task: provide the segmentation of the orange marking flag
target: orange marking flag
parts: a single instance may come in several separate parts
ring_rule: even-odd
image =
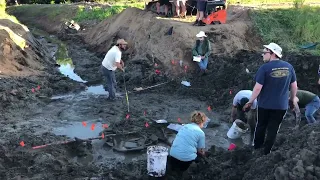
[[[92,124],[91,127],[92,132],[95,128],[95,124]]]
[[[21,141],[20,144],[20,146],[24,147],[25,145],[24,141]]]

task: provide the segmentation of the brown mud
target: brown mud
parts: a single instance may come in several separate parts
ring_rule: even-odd
[[[205,111],[211,120],[211,126],[205,130],[208,155],[205,159],[193,164],[182,178],[168,173],[167,179],[298,179],[320,179],[319,173],[320,143],[319,136],[320,130],[318,125],[307,125],[297,130],[292,130],[293,125],[292,118],[289,114],[281,128],[272,153],[264,157],[258,152],[253,153],[246,136],[238,142],[235,151],[226,151],[231,141],[225,136],[229,127],[230,107],[234,94],[243,89],[252,89],[254,74],[262,63],[260,52],[253,51],[260,42],[253,38],[247,42],[243,37],[250,37],[251,27],[246,26],[250,23],[247,16],[240,12],[234,16],[245,20],[246,24],[241,26],[247,28],[238,38],[242,40],[239,46],[226,48],[231,43],[230,38],[224,43],[222,36],[234,36],[230,27],[241,29],[238,21],[233,24],[210,27],[206,29],[210,39],[222,43],[213,48],[224,47],[215,50],[209,61],[208,74],[200,77],[196,70],[190,69],[185,70],[177,64],[172,65],[169,60],[173,57],[167,57],[165,49],[159,49],[152,55],[138,56],[147,45],[152,49],[152,44],[139,44],[140,40],[144,41],[138,26],[128,27],[128,22],[133,21],[129,12],[147,16],[138,18],[142,25],[149,17],[156,26],[145,30],[149,33],[157,27],[162,27],[161,32],[176,23],[178,28],[183,28],[180,22],[171,22],[167,20],[157,20],[154,14],[134,9],[129,9],[113,18],[115,24],[105,25],[108,20],[96,26],[90,35],[83,35],[84,40],[72,34],[57,35],[67,43],[69,55],[75,66],[75,73],[89,83],[79,83],[61,75],[50,58],[41,64],[48,68],[41,71],[35,67],[33,71],[39,71],[39,74],[21,77],[9,76],[0,79],[2,91],[1,118],[0,161],[0,179],[151,179],[146,174],[146,151],[127,154],[114,151],[101,140],[96,140],[91,143],[73,143],[66,145],[60,145],[34,150],[30,147],[79,137],[83,139],[99,136],[101,131],[107,133],[135,131],[150,138],[154,135],[160,139],[159,144],[164,145],[162,131],[163,125],[156,124],[154,120],[163,119],[175,123],[188,123],[188,115],[195,110]],[[114,37],[131,37],[135,32],[140,39],[130,39],[135,45],[125,56],[126,74],[117,71],[118,90],[120,98],[115,102],[107,102],[107,93],[102,89],[103,79],[99,72],[102,56],[110,46]],[[315,56],[289,54],[283,58],[294,65],[296,70],[299,88],[317,92],[317,69],[320,62],[320,58]],[[182,41],[183,55],[189,51],[194,40],[194,35],[201,29],[195,26],[192,33],[180,37],[180,33],[174,34],[175,38]],[[167,81],[171,81],[163,86],[140,92],[133,92],[134,87],[153,85]],[[127,105],[124,96],[123,75],[129,92],[130,112],[127,112]],[[101,45],[94,45],[98,37],[91,35],[100,32],[105,32],[105,36],[101,38]],[[225,28],[231,30],[219,35],[209,28],[214,28],[219,31]],[[160,45],[164,38],[162,36],[151,37],[152,41],[158,41]],[[191,82],[191,87],[186,87],[181,84],[181,79]],[[178,43],[165,47],[174,52],[175,47],[181,47]],[[41,89],[32,94],[31,89],[41,83]],[[34,46],[40,42],[29,34]],[[122,34],[112,34],[119,26]],[[232,56],[225,56],[224,49],[228,52],[232,52]],[[188,66],[197,67],[189,59]],[[102,129],[102,124],[109,124],[107,129]],[[26,144],[23,148],[18,144],[22,141]],[[154,72],[159,69],[163,72],[159,75]],[[96,125],[94,130],[90,130],[92,123]],[[207,108],[210,104],[212,111],[208,112]],[[42,41],[42,47],[49,45]],[[87,39],[92,36],[92,43]],[[21,52],[17,47],[14,52]],[[100,50],[96,54],[93,49]],[[86,128],[81,122],[86,122]],[[40,52],[45,53],[40,47]],[[88,41],[86,45],[81,43]],[[17,93],[11,91],[17,89]]]

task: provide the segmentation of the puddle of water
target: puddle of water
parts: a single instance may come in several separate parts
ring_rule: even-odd
[[[106,91],[105,90],[103,86],[104,85],[101,85],[97,86],[89,86],[85,92],[86,93],[94,94],[99,95],[108,95],[110,94]]]
[[[146,155],[139,151],[138,152],[128,153],[122,153],[115,151],[110,147],[105,145],[105,141],[101,140],[92,140],[92,153],[82,157],[74,156],[73,161],[80,163],[84,165],[87,165],[93,162],[98,165],[105,165],[110,167],[114,166],[118,162],[131,162],[145,156]],[[88,122],[85,128],[81,122],[72,122],[65,126],[59,127],[53,129],[53,133],[57,135],[64,135],[70,138],[76,137],[82,139],[86,139],[91,138],[98,137],[100,132],[104,130],[101,123]],[[92,124],[95,124],[95,128],[92,132],[91,127]]]
[[[75,73],[74,72],[74,68],[72,64],[71,63],[65,64],[61,64],[57,63],[60,65],[59,70],[62,74],[66,76],[75,81],[80,82],[86,83],[88,81],[85,81],[79,76]]]
[[[43,44],[45,44],[49,51],[51,56],[55,61],[56,59],[56,63],[60,65],[59,70],[61,73],[62,74],[66,76],[75,81],[85,83],[88,81],[85,81],[78,75],[74,72],[74,66],[71,58],[69,57],[68,52],[66,45],[54,36],[49,35],[51,36],[47,37],[49,36],[40,36],[37,40]]]
[[[85,128],[81,122],[72,122],[71,124],[61,127],[55,128],[53,129],[53,133],[57,135],[64,135],[70,138],[74,138],[76,137],[82,139],[84,139],[98,137],[100,132],[103,131],[103,128],[101,123],[87,123],[86,127]],[[91,130],[91,125],[94,124],[95,124],[95,126],[94,130]]]

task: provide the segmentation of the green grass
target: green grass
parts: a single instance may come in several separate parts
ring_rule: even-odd
[[[24,15],[25,16],[33,18],[46,17],[50,20],[53,21],[59,20],[56,18],[63,17],[62,21],[65,21],[69,19],[72,15],[73,11],[74,10],[67,6],[69,5],[56,5],[40,4],[42,5],[36,4],[28,4],[26,5],[12,6],[6,10],[11,14],[14,14],[18,16],[22,16],[22,19],[24,19]]]
[[[74,18],[76,21],[80,22],[86,20],[97,20],[101,21],[110,17],[121,12],[127,8],[130,7],[134,7],[142,9],[144,8],[144,4],[142,3],[134,3],[130,4],[117,4],[111,7],[106,8],[96,7],[90,10],[87,10],[83,7],[85,6],[79,6],[78,12]]]
[[[266,43],[271,42],[276,42],[287,50],[290,51],[300,51],[299,46],[305,44],[309,43],[320,42],[320,7],[315,7],[305,6],[301,8],[278,9],[256,10],[252,12],[251,16],[258,31],[261,36]],[[316,50],[312,50],[309,52],[320,55],[320,46]]]

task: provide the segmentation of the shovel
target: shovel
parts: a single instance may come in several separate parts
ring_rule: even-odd
[[[162,85],[169,83],[171,81],[166,82],[162,83],[147,87],[143,88],[142,87],[136,88],[134,88],[134,91],[138,92],[141,91],[148,89],[149,89]]]

